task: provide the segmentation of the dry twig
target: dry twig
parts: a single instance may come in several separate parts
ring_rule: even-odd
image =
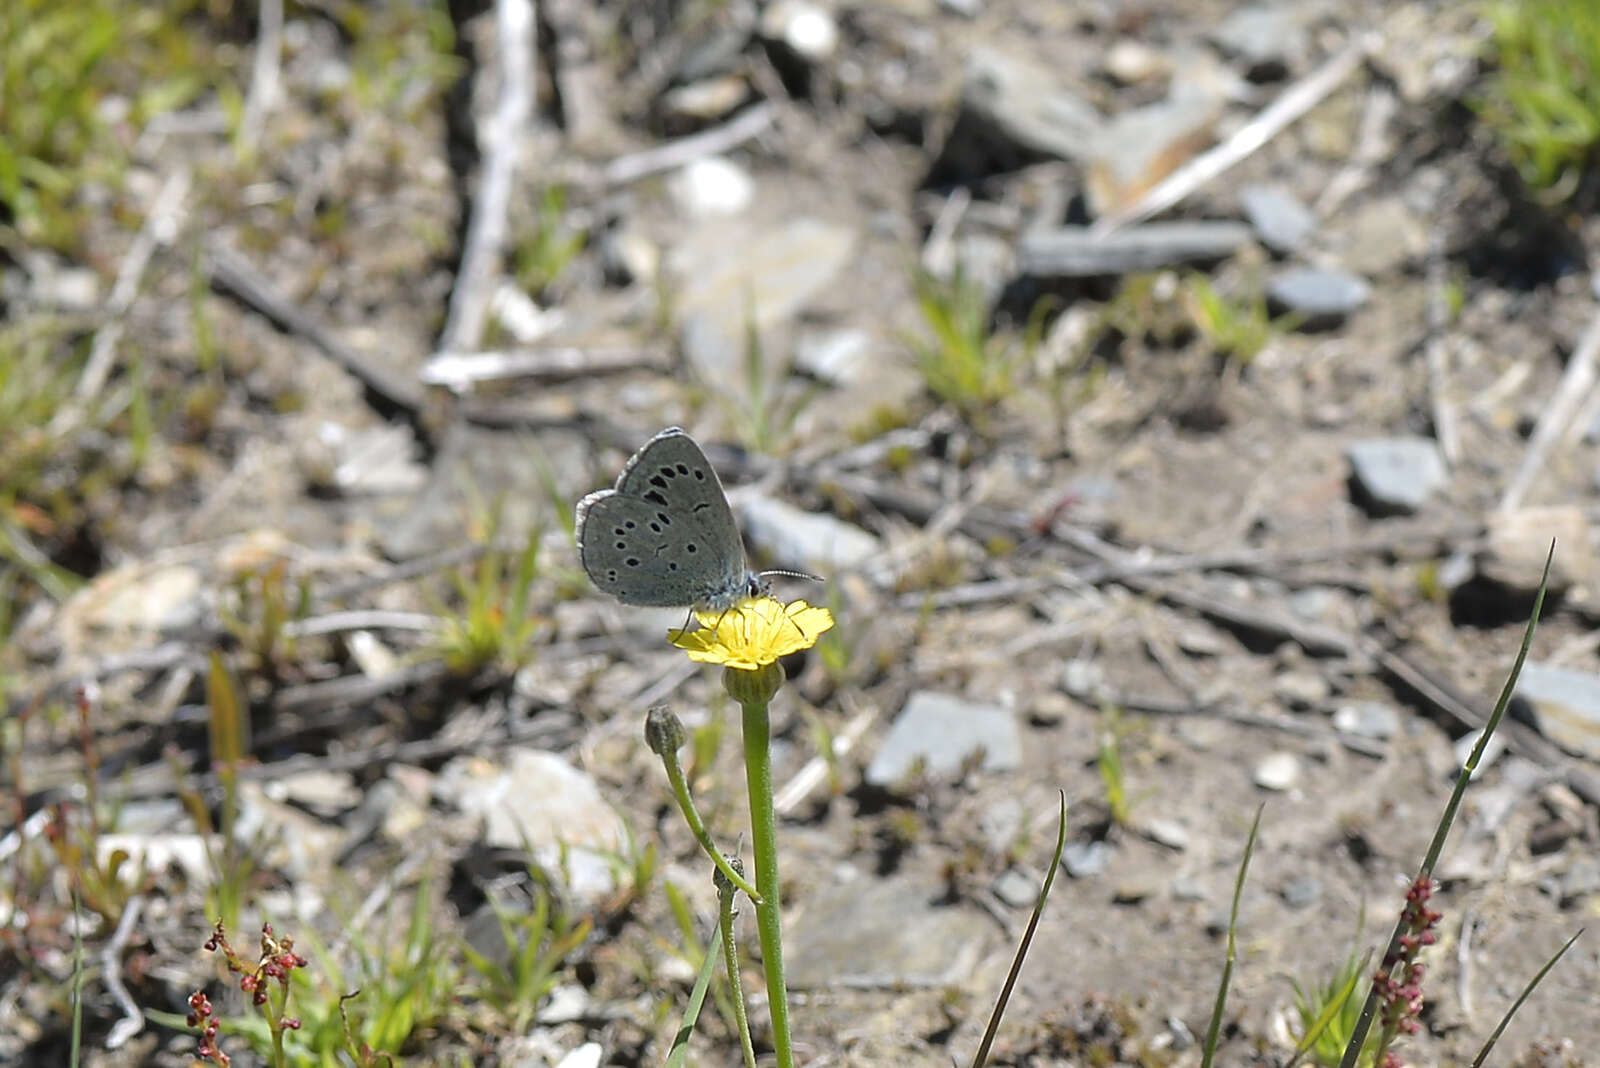
[[[1597,364],[1600,360],[1600,313],[1596,313],[1568,362],[1563,377],[1554,394],[1543,408],[1518,469],[1504,490],[1497,509],[1503,513],[1516,511],[1521,505],[1534,480],[1544,465],[1552,448],[1560,440],[1594,388],[1597,380]]]

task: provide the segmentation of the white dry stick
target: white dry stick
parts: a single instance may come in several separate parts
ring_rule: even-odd
[[[1597,376],[1596,363],[1600,356],[1600,314],[1595,314],[1569,361],[1556,391],[1542,410],[1519,467],[1503,492],[1498,508],[1503,514],[1517,510],[1545,462],[1551,449],[1562,436],[1594,388]]]
[[[1171,207],[1266,144],[1269,140],[1322,101],[1378,48],[1379,38],[1375,33],[1360,34],[1343,50],[1329,59],[1321,68],[1287,88],[1272,104],[1265,108],[1228,139],[1180,167],[1129,207],[1100,219],[1090,227],[1091,234],[1103,236],[1135,222],[1143,221]]]
[[[484,132],[481,171],[446,323],[437,347],[441,350],[474,350],[479,346],[494,285],[493,280],[506,241],[508,206],[517,159],[524,146],[526,129],[533,111],[534,46],[535,13],[532,0],[495,0],[501,85],[499,97]]]
[[[177,235],[180,208],[190,188],[191,180],[188,169],[180,169],[167,177],[121,263],[107,303],[108,320],[96,333],[83,371],[75,387],[73,404],[63,407],[52,420],[50,431],[60,431],[79,416],[98,394],[109,376],[124,326],[124,319],[136,296],[145,271],[157,248],[171,243]]]
[[[1390,156],[1388,128],[1398,111],[1399,103],[1396,93],[1386,86],[1377,85],[1370,91],[1357,136],[1355,153],[1326,186],[1313,207],[1314,215],[1323,218],[1330,216],[1347,200],[1370,181],[1375,169]]]
[[[857,713],[840,732],[831,738],[832,761],[820,755],[812,758],[777,793],[774,799],[774,809],[780,815],[789,815],[827,778],[829,767],[849,754],[857,742],[877,719],[879,710],[874,704]]]
[[[121,978],[121,955],[139,919],[144,902],[143,896],[135,894],[127,901],[111,938],[103,948],[101,955],[102,978],[116,1003],[124,1015],[112,1027],[105,1040],[107,1049],[117,1049],[142,1030],[145,1021],[141,1011],[128,992]]]
[[[1455,409],[1448,397],[1449,345],[1445,335],[1449,327],[1446,300],[1447,281],[1442,231],[1436,227],[1430,239],[1427,268],[1427,337],[1425,351],[1435,436],[1446,464],[1453,469],[1459,461],[1460,451],[1459,431]]]
[[[695,160],[726,151],[760,134],[773,124],[778,109],[769,101],[748,109],[726,123],[660,146],[614,160],[599,172],[599,185],[621,185],[677,168]]]
[[[250,154],[259,142],[261,129],[266,117],[277,101],[280,71],[283,21],[283,0],[260,0],[258,37],[253,62],[251,79],[238,133],[238,145],[243,153]]]
[[[971,203],[972,197],[970,189],[964,185],[956,187],[945,201],[925,243],[922,255],[922,266],[925,271],[938,278],[949,278],[957,267],[954,243],[955,235],[961,221]]]

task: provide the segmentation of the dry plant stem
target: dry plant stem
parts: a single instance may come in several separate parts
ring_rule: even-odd
[[[526,130],[533,108],[535,12],[532,0],[496,0],[496,22],[502,89],[484,137],[487,148],[457,275],[439,345],[440,350],[474,350],[482,339],[497,264],[504,248],[508,224],[509,199],[517,158],[523,148]]]
[[[776,829],[770,747],[770,726],[767,703],[742,704],[742,723],[756,881],[763,901],[757,908],[758,930],[767,985],[774,1046],[778,1068],[794,1068],[781,938],[780,902]]]
[[[101,952],[101,964],[104,983],[124,1015],[112,1027],[105,1040],[106,1047],[113,1050],[119,1048],[144,1028],[144,1016],[124,985],[121,973],[121,956],[141,915],[144,902],[143,896],[136,894],[127,901],[112,937]]]
[[[1600,360],[1600,314],[1596,314],[1568,362],[1561,382],[1540,415],[1520,465],[1501,497],[1498,510],[1503,513],[1515,511],[1519,507],[1554,446],[1562,437],[1586,399],[1593,392],[1600,373],[1596,368]]]

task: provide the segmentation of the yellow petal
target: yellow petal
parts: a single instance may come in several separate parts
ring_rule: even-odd
[[[833,618],[826,608],[811,606],[802,600],[784,604],[772,598],[760,598],[746,601],[724,613],[696,613],[702,629],[690,632],[680,630],[668,632],[669,640],[697,662],[719,664],[746,670],[755,670],[793,653],[811,647],[822,633],[833,626]]]

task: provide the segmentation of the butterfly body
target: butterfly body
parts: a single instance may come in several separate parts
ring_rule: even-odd
[[[576,535],[581,565],[597,587],[625,605],[692,608],[702,611],[724,613],[745,599],[769,594],[768,581],[748,567],[741,536],[721,483],[703,451],[683,429],[671,426],[654,436],[625,465],[614,487],[586,495],[576,509]]]

